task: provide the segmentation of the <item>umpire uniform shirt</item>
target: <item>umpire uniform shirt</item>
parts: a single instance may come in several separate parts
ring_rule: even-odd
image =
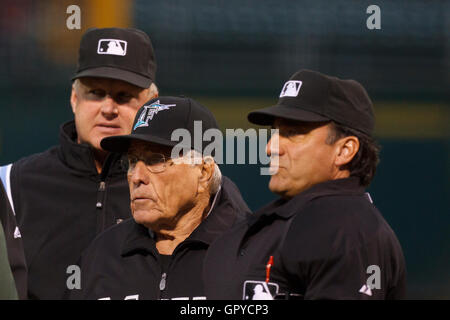
[[[10,185],[14,208],[22,237],[28,269],[28,296],[32,299],[61,299],[66,289],[68,278],[72,275],[70,266],[76,264],[82,252],[101,231],[131,216],[129,190],[125,170],[117,154],[110,154],[106,160],[100,175],[97,171],[92,151],[89,146],[77,143],[77,137],[74,121],[62,125],[60,132],[60,144],[42,153],[35,154],[13,163],[10,176]]]
[[[143,299],[205,299],[203,280],[203,264],[204,256],[211,242],[235,223],[244,221],[250,211],[243,200],[237,187],[227,178],[223,177],[221,188],[216,195],[209,214],[203,222],[192,232],[190,236],[177,246],[172,255],[160,255],[157,250],[155,241],[149,229],[131,219],[106,231],[95,239],[83,255],[80,266],[81,272],[81,289],[72,289],[68,294],[70,299],[110,299],[114,300]]]
[[[245,222],[237,226],[222,236],[211,246],[205,259],[205,273],[206,293],[208,299],[269,299],[273,298],[289,299],[397,299],[405,296],[405,262],[400,245],[394,233],[373,204],[356,177],[344,179],[334,180],[318,184],[288,200],[279,199],[255,213]],[[272,266],[268,267],[270,261]]]

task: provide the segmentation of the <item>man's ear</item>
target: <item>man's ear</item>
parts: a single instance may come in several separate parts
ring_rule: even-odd
[[[75,114],[76,108],[78,97],[76,92],[75,83],[75,81],[72,85],[71,95],[70,97],[70,101],[73,113]]]
[[[209,183],[215,170],[214,161],[206,158],[201,165],[198,188],[198,192],[200,193],[208,191],[209,185]]]
[[[156,98],[159,96],[159,91],[157,87],[153,82],[148,89],[147,87],[148,92],[147,95],[149,100]]]
[[[350,162],[354,157],[357,153],[359,149],[359,139],[354,136],[348,136],[338,140],[336,143],[337,150],[337,154],[335,160],[335,165],[338,167],[342,166]]]

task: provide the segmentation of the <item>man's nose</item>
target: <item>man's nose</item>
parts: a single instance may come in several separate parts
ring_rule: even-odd
[[[279,133],[275,133],[271,135],[271,137],[266,146],[266,153],[269,157],[270,156],[282,155],[283,151],[282,150],[282,141],[280,141],[280,137]]]
[[[129,169],[128,174],[130,181],[135,185],[144,184],[148,184],[149,182],[149,175],[150,173],[145,164],[143,161],[138,161],[133,167]]]
[[[118,114],[118,107],[116,102],[111,96],[107,95],[103,100],[102,102],[102,106],[101,111],[104,116],[108,119],[110,119],[115,118]]]

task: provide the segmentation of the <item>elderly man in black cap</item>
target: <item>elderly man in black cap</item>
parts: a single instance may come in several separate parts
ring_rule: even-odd
[[[405,263],[401,247],[394,233],[374,205],[370,196],[365,190],[373,178],[378,161],[378,148],[372,137],[374,118],[372,104],[364,88],[355,80],[344,80],[308,70],[301,70],[293,75],[284,85],[277,105],[251,112],[248,117],[250,122],[262,125],[270,125],[278,131],[268,143],[267,148],[273,170],[268,189],[281,197],[252,215],[248,221],[237,226],[222,236],[210,247],[205,262],[206,297],[214,299],[392,299],[403,298],[405,293]],[[279,148],[273,148],[274,142]]]
[[[152,45],[148,36],[142,31],[134,29],[107,28],[103,29],[89,29],[83,36],[80,43],[78,69],[73,79],[70,101],[75,119],[62,125],[60,131],[60,144],[44,152],[27,157],[0,169],[4,183],[17,218],[23,240],[29,275],[28,282],[28,297],[34,299],[60,299],[68,286],[77,288],[79,274],[75,265],[81,253],[100,231],[131,216],[128,204],[129,196],[125,169],[121,167],[120,157],[101,148],[100,141],[105,137],[129,133],[137,110],[148,100],[158,95],[155,79],[156,64]]]
[[[245,220],[249,210],[235,185],[221,173],[212,156],[203,153],[206,144],[196,144],[192,141],[174,141],[172,135],[175,130],[185,129],[193,139],[195,134],[201,134],[210,129],[217,129],[217,123],[210,111],[192,99],[177,97],[161,97],[148,102],[137,114],[131,134],[106,138],[100,143],[105,150],[128,153],[128,180],[130,192],[130,202],[133,218],[111,228],[96,238],[83,255],[81,262],[81,289],[69,291],[69,298],[75,299],[204,299],[203,258],[213,240],[237,222]],[[201,133],[194,129],[196,121],[201,121]],[[173,151],[176,145],[186,151],[182,154]]]

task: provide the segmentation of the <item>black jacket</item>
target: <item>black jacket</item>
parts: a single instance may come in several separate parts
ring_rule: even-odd
[[[27,299],[27,270],[23,246],[20,230],[19,230],[14,213],[12,209],[2,182],[0,182],[0,221],[3,226],[8,259],[11,271],[14,278],[15,286],[17,290],[17,294],[20,299]]]
[[[405,263],[400,245],[394,233],[359,184],[358,179],[353,177],[325,182],[314,186],[289,200],[276,200],[252,215],[247,221],[237,226],[222,236],[211,246],[205,259],[205,288],[208,299],[253,299],[274,297],[284,299],[396,299],[403,298],[405,293]],[[266,281],[270,256],[274,257],[273,262]]]
[[[131,216],[129,194],[125,168],[122,168],[118,155],[110,154],[106,160],[101,174],[97,174],[92,151],[88,146],[77,144],[74,121],[61,125],[60,136],[60,144],[44,152],[24,158],[14,163],[11,170],[11,189],[15,212],[23,240],[28,269],[28,287],[29,297],[33,299],[61,299],[66,288],[66,280],[72,274],[67,272],[69,266],[76,264],[82,252],[101,231]]]
[[[177,298],[196,299],[203,299],[205,295],[203,281],[203,258],[211,242],[226,230],[234,224],[245,219],[250,212],[235,185],[224,176],[220,190],[217,194],[213,207],[206,219],[197,227],[189,237],[178,245],[171,256],[162,257],[156,249],[155,242],[148,229],[131,219],[106,231],[94,240],[81,259],[81,290],[74,289],[69,292],[70,299],[173,299]]]

